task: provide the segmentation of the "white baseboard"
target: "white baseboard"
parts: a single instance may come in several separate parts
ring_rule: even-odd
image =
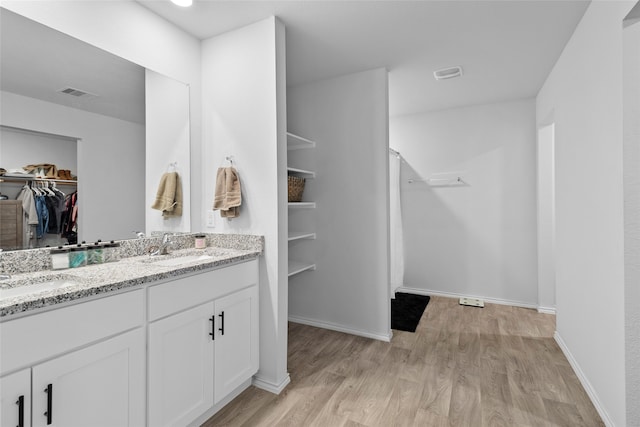
[[[554,307],[550,307],[538,306],[537,309],[538,313],[549,314],[555,315],[556,313],[556,308]]]
[[[602,405],[597,394],[591,385],[586,376],[571,353],[568,347],[558,332],[554,332],[554,338],[564,354],[578,378],[604,423],[608,427],[615,427],[615,425]]]
[[[538,309],[538,305],[522,302],[502,299],[488,298],[483,296],[466,294],[462,294],[447,292],[429,290],[407,287],[403,286],[396,291],[401,292],[405,292],[419,295],[438,296],[452,298],[459,298],[463,297],[480,299],[487,303],[503,305],[534,309]]]
[[[350,334],[387,342],[391,341],[392,334],[391,330],[386,334],[377,334],[359,330],[353,329],[332,323],[319,321],[290,315],[288,319],[290,322],[302,324],[316,327]]]
[[[256,387],[275,394],[280,394],[284,389],[291,381],[289,374],[287,372],[286,378],[278,384],[262,379],[256,376],[254,376],[252,384]]]

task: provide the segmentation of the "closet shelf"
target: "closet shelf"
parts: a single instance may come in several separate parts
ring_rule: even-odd
[[[288,273],[288,277],[298,274],[302,272],[310,270],[314,270],[316,269],[316,265],[311,263],[306,263],[295,261],[289,260]]]
[[[293,150],[314,148],[316,143],[309,139],[287,132],[287,150]],[[316,269],[316,265],[313,261],[303,262],[288,259],[288,278],[303,272]],[[289,242],[299,242],[305,240],[311,240],[316,239],[316,233],[309,231],[293,231],[289,230],[287,238]],[[292,167],[288,164],[287,171],[288,175],[296,176],[302,178],[316,178],[315,171],[308,170]],[[288,207],[292,209],[316,209],[316,202],[288,202]],[[304,157],[306,154],[300,152],[300,157]],[[306,246],[309,243],[299,243]],[[300,215],[306,216],[305,213]],[[292,226],[290,222],[289,227]]]
[[[300,149],[311,148],[315,147],[315,142],[311,140],[302,137],[294,134],[290,132],[287,132],[287,149],[290,150]]]
[[[314,232],[289,232],[288,235],[288,241],[292,241],[304,239],[316,239],[316,233]]]
[[[46,179],[33,177],[19,177],[21,178],[13,177],[8,177],[0,176],[0,183],[14,183],[23,184],[28,181],[39,182],[52,182],[57,184],[77,186],[77,181],[75,180]]]
[[[288,173],[298,175],[302,175],[302,177],[309,178],[315,178],[316,176],[315,172],[291,167],[288,167],[287,170]]]
[[[291,208],[305,208],[312,209],[316,208],[316,202],[288,202],[288,207]]]

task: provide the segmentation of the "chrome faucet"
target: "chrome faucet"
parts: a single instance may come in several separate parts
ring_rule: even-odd
[[[173,245],[173,241],[171,240],[170,239],[170,235],[166,232],[163,236],[162,243],[160,247],[160,253],[161,255],[165,255],[170,253],[169,248]]]
[[[151,246],[149,249],[149,255],[153,256],[160,255],[166,255],[171,253],[169,249],[173,243],[170,239],[170,234],[166,232],[163,236],[161,244],[158,246]]]

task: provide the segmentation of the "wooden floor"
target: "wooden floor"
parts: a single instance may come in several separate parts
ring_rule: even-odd
[[[278,396],[252,386],[207,422],[203,426],[347,426],[604,426],[566,359],[552,337],[555,327],[555,317],[527,309],[496,305],[479,308],[459,306],[454,299],[432,297],[415,333],[395,331],[391,344],[297,324],[289,325],[289,367],[292,383]]]

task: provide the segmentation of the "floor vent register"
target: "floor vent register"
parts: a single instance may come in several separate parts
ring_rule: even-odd
[[[459,299],[459,304],[461,305],[477,307],[484,308],[484,301],[476,298],[472,298],[464,297]]]

